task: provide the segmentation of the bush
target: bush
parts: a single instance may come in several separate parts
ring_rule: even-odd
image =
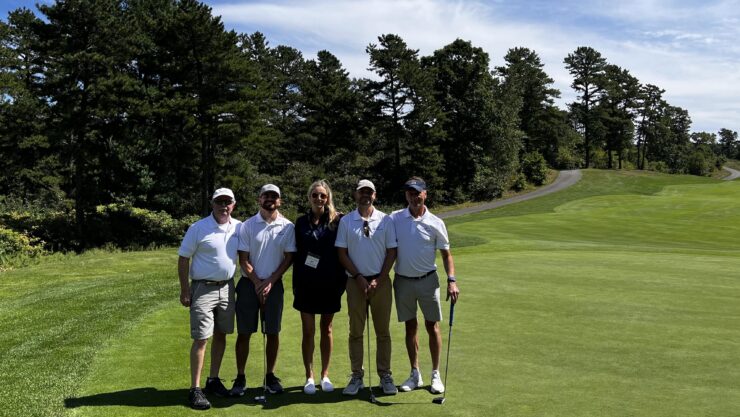
[[[708,176],[711,174],[713,167],[713,161],[709,160],[705,156],[701,151],[694,151],[689,157],[687,163],[687,169],[689,174],[701,176]]]
[[[4,269],[11,265],[22,263],[26,259],[36,258],[44,253],[41,243],[36,239],[30,238],[26,235],[4,227],[0,225],[0,270]]]
[[[582,163],[582,159],[573,149],[565,147],[559,147],[557,153],[556,161],[558,169],[571,170],[579,168]]]
[[[536,185],[543,185],[547,179],[548,167],[544,158],[537,150],[523,155],[521,164],[523,173],[528,181]]]
[[[522,191],[526,189],[528,185],[527,180],[524,174],[522,173],[518,173],[515,177],[515,178],[512,184],[512,188],[516,191]]]
[[[56,209],[39,209],[35,208],[24,210],[0,211],[0,222],[11,229],[26,235],[34,241],[42,242],[45,249],[51,251],[62,251],[75,249],[80,246],[80,242],[76,239],[75,222],[75,210],[64,211]]]
[[[196,216],[188,216],[182,219],[175,219],[164,211],[155,211],[134,207],[129,204],[115,203],[97,207],[95,214],[90,217],[88,224],[88,240],[88,246],[99,247],[108,244],[124,249],[130,249],[149,248],[158,246],[179,244],[188,226],[199,218]]]
[[[648,170],[664,173],[669,173],[670,169],[667,163],[659,160],[660,161],[649,161],[647,164]]]

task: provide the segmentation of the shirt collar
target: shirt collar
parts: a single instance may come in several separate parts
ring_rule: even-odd
[[[408,206],[403,210],[405,218],[411,218],[416,220],[417,218],[414,218]],[[418,218],[418,220],[424,219],[429,214],[429,210],[425,205],[424,207],[425,209],[423,214]]]
[[[216,220],[213,213],[212,211],[208,217],[210,219],[209,222],[210,226],[213,228],[217,228],[220,226],[221,226]],[[228,224],[232,223],[232,219],[229,215],[229,219],[227,223]]]
[[[258,213],[254,216],[257,220],[257,222],[260,222],[269,225],[277,225],[282,224],[285,222],[285,218],[279,212],[277,218],[271,223],[267,223],[258,211]]]
[[[360,213],[358,209],[356,209],[350,214],[351,216],[353,221],[359,221],[363,220],[363,218]],[[373,207],[373,211],[369,218],[369,220],[374,220],[378,219],[379,213],[378,209],[375,207]]]

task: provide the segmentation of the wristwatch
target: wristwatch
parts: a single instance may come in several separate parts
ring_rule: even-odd
[[[447,281],[449,283],[457,282],[456,281],[456,277],[454,276],[448,276]]]

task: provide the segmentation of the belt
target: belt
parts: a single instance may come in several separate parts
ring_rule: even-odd
[[[429,272],[420,276],[413,277],[409,276],[405,276],[397,273],[395,275],[396,277],[405,278],[403,279],[419,280],[425,278],[437,272],[435,271],[437,270],[433,270]]]
[[[227,280],[222,280],[218,281],[210,280],[197,280],[208,286],[221,286],[231,281],[233,279],[229,279]]]

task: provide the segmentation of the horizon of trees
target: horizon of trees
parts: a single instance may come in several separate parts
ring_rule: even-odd
[[[502,67],[491,68],[489,53],[460,38],[424,57],[396,34],[382,34],[366,47],[369,68],[377,78],[351,78],[339,59],[327,50],[308,60],[296,49],[285,45],[271,46],[262,33],[242,34],[227,30],[208,6],[193,0],[59,0],[37,6],[42,19],[28,9],[14,10],[0,24],[0,191],[1,204],[61,211],[74,216],[74,234],[79,243],[92,226],[90,221],[101,205],[120,204],[168,213],[175,217],[207,213],[209,195],[216,186],[231,187],[239,200],[250,200],[262,183],[277,182],[293,210],[305,209],[305,189],[316,178],[329,178],[341,207],[350,207],[349,191],[360,177],[373,180],[384,203],[400,202],[399,184],[413,174],[427,179],[437,203],[492,199],[529,181],[536,182],[529,165],[540,163],[555,168],[633,168],[706,175],[740,153],[737,132],[724,128],[717,133],[691,132],[689,112],[665,101],[661,87],[641,84],[628,70],[611,64],[592,47],[579,47],[563,59],[578,98],[563,111],[553,103],[560,96],[536,52],[523,46],[507,50]]]

